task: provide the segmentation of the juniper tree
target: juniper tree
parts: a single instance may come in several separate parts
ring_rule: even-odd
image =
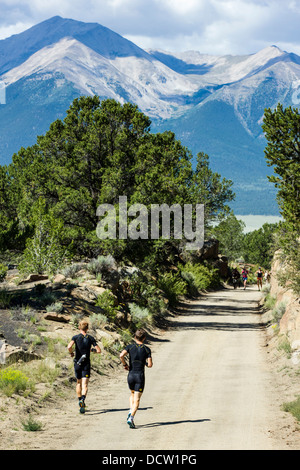
[[[278,241],[281,248],[283,257],[286,262],[286,271],[281,278],[283,283],[289,280],[297,294],[300,295],[300,259],[299,255],[300,249],[300,114],[298,109],[290,107],[284,109],[280,103],[275,110],[267,109],[264,116],[263,127],[267,141],[267,145],[265,154],[268,165],[274,169],[274,174],[269,177],[269,180],[274,183],[278,191],[277,197],[281,214],[284,220],[279,227]]]
[[[97,96],[76,98],[68,109],[65,119],[53,122],[45,135],[39,136],[35,145],[19,151],[13,157],[9,170],[15,202],[16,212],[19,225],[31,229],[31,236],[36,227],[32,209],[40,197],[46,202],[46,212],[64,223],[60,243],[66,249],[72,241],[74,254],[89,257],[95,257],[102,253],[110,253],[117,257],[124,256],[133,260],[138,257],[150,262],[152,258],[164,260],[168,257],[176,245],[175,241],[147,240],[99,240],[96,235],[97,217],[97,207],[104,203],[116,205],[120,196],[127,196],[128,205],[136,203],[144,204],[147,208],[152,204],[205,204],[207,208],[206,215],[208,219],[227,211],[226,203],[232,200],[231,182],[223,179],[209,168],[208,157],[199,153],[197,168],[193,170],[193,155],[170,131],[154,134],[150,132],[151,120],[132,103],[121,104],[111,99],[101,101]]]
[[[285,220],[295,228],[299,228],[300,214],[300,114],[298,109],[290,107],[285,109],[279,103],[275,110],[267,109],[265,113],[262,127],[267,140],[267,145],[265,151],[265,155],[268,166],[273,167],[274,174],[268,177],[278,190],[277,197],[281,214]]]

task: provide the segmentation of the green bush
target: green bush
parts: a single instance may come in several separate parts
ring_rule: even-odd
[[[48,291],[44,291],[44,293],[43,294],[39,296],[38,300],[41,305],[46,308],[48,306],[52,304],[55,304],[57,300],[57,294],[54,292]]]
[[[56,273],[62,264],[66,255],[66,251],[62,246],[60,242],[59,236],[57,233],[57,227],[54,229],[48,219],[43,218],[36,227],[34,235],[31,239],[27,239],[26,244],[26,248],[24,252],[22,261],[19,266],[20,272],[25,273],[35,272],[40,274],[47,273]]]
[[[107,324],[107,318],[104,314],[100,314],[92,313],[89,318],[90,326],[91,328],[95,328],[103,326],[106,322]]]
[[[81,263],[74,263],[70,265],[65,267],[62,272],[65,277],[73,279],[76,278],[78,272],[83,269],[84,265]]]
[[[113,321],[116,316],[117,312],[121,309],[120,308],[116,303],[115,298],[112,293],[108,288],[107,290],[97,297],[96,303],[95,305],[101,308],[108,319]]]
[[[75,313],[76,314],[71,314],[71,318],[70,322],[76,329],[78,326],[81,318],[80,315]]]
[[[180,296],[184,296],[187,292],[187,284],[185,280],[181,278],[179,273],[174,274],[172,273],[164,273],[159,276],[158,281],[158,287],[163,291],[170,303],[170,306],[175,306],[178,301]]]
[[[186,281],[189,287],[189,292],[193,295],[207,289],[217,287],[220,283],[220,281],[217,269],[199,263],[195,263],[188,262],[184,266],[180,266],[182,276]]]
[[[286,302],[281,302],[272,310],[272,314],[274,321],[279,322],[283,315],[284,315],[286,308]]]
[[[182,278],[184,279],[187,285],[187,290],[188,294],[192,296],[196,296],[199,292],[195,282],[195,275],[191,272],[182,270],[181,273]]]
[[[157,288],[154,283],[149,276],[141,271],[137,271],[130,275],[131,276],[126,276],[123,280],[127,281],[130,286],[131,295],[133,302],[146,306],[148,298],[153,296],[157,290]]]
[[[272,296],[269,294],[266,295],[264,302],[264,307],[268,310],[272,310],[274,308],[276,301],[276,297]]]
[[[3,282],[6,276],[8,270],[7,266],[6,266],[1,263],[0,264],[0,282]]]
[[[132,320],[136,327],[136,328],[140,328],[145,327],[148,325],[152,323],[152,316],[147,308],[143,308],[138,305],[134,303],[131,303],[127,306],[129,306],[130,313],[132,317]]]
[[[22,421],[22,425],[24,430],[29,432],[33,432],[41,430],[43,426],[42,425],[42,424],[36,421],[30,416],[27,421]]]
[[[63,304],[60,302],[56,302],[46,306],[46,311],[49,312],[53,312],[62,313],[63,309]]]
[[[293,401],[288,403],[284,403],[282,407],[284,412],[290,412],[300,423],[300,396],[295,400]]]
[[[164,300],[161,296],[161,294],[157,294],[152,297],[147,298],[147,307],[150,313],[154,318],[159,316],[164,317],[167,313],[167,308],[166,304]]]
[[[281,269],[276,275],[280,285],[286,287],[287,283],[297,296],[300,296],[300,229],[297,231],[288,232],[284,235],[282,235],[282,239],[280,242],[283,246],[283,247],[280,253],[279,258],[284,265],[284,269]]]
[[[132,340],[132,331],[131,333],[130,329],[124,329],[122,328],[119,332],[121,336],[121,342],[122,340],[123,344],[127,344],[131,342]]]
[[[166,314],[167,310],[161,291],[156,284],[154,280],[151,276],[145,274],[139,271],[125,278],[128,283],[130,287],[131,295],[132,302],[137,304],[142,307],[147,308],[154,317],[159,316],[163,316]]]
[[[280,351],[282,351],[287,354],[288,358],[289,356],[290,358],[292,351],[291,345],[287,337],[282,337],[280,340],[280,341],[277,348]]]
[[[13,298],[13,294],[11,293],[5,289],[0,289],[0,308],[4,309],[9,307]]]
[[[92,260],[88,265],[87,268],[89,272],[95,276],[102,273],[106,272],[116,267],[116,263],[114,259],[111,255],[107,255],[107,256],[100,255],[97,259]]]
[[[20,371],[9,368],[0,371],[0,389],[6,396],[11,397],[14,393],[18,393],[21,391],[25,391],[29,384],[29,379]]]

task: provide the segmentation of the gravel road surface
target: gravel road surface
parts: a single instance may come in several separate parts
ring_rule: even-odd
[[[88,399],[89,409],[85,416],[79,416],[87,425],[81,437],[74,442],[72,449],[133,450],[212,450],[217,449],[222,450],[272,449],[276,448],[269,431],[271,423],[275,418],[270,376],[266,361],[264,345],[264,335],[257,306],[261,295],[255,287],[244,290],[226,289],[208,294],[196,301],[189,302],[174,321],[174,327],[151,344],[154,365],[152,369],[146,369],[146,386],[135,421],[136,429],[129,429],[126,420],[129,403],[129,392],[126,381],[127,371],[121,372],[118,378],[112,378],[104,389],[91,392]]]

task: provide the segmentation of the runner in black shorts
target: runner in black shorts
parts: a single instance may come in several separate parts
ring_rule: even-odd
[[[87,394],[90,375],[90,354],[91,350],[101,354],[101,349],[97,344],[95,339],[91,336],[87,334],[88,326],[87,322],[82,321],[79,325],[80,333],[72,337],[72,339],[68,346],[68,349],[71,355],[74,356],[73,347],[75,344],[75,353],[74,366],[75,376],[77,380],[76,391],[78,397],[80,410],[81,414],[85,412],[85,399]]]
[[[141,329],[136,331],[135,336],[135,342],[125,347],[125,349],[120,353],[120,358],[126,370],[129,370],[127,381],[128,381],[128,385],[131,391],[130,400],[130,409],[127,418],[127,422],[131,428],[135,428],[134,421],[134,417],[139,406],[141,396],[144,390],[145,382],[145,373],[144,375],[145,366],[149,367],[153,366],[150,348],[144,345],[146,335],[145,331]],[[129,368],[125,361],[125,356],[129,353]]]

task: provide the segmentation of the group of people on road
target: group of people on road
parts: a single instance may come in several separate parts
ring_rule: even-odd
[[[146,333],[144,329],[138,329],[135,333],[133,342],[127,345],[120,354],[120,359],[124,369],[128,371],[127,381],[130,391],[130,395],[129,402],[130,406],[127,417],[127,423],[130,428],[135,428],[134,418],[138,409],[145,385],[145,366],[150,368],[153,366],[151,349],[145,345]],[[73,336],[68,346],[68,350],[71,356],[74,357],[74,369],[76,380],[76,392],[78,399],[80,413],[85,413],[86,407],[86,399],[91,370],[91,365],[90,356],[91,352],[101,354],[101,350],[94,337],[88,334],[89,324],[85,321],[79,322],[79,333]],[[246,288],[249,272],[245,265],[241,272],[235,267],[232,272],[232,280],[235,288],[242,278],[244,289]],[[260,266],[256,273],[258,289],[262,289],[262,283],[264,274]],[[270,273],[266,271],[265,276],[266,283],[270,281]],[[129,356],[129,363],[126,362],[126,356]]]
[[[249,271],[245,265],[242,269],[241,274],[239,271],[236,267],[233,270],[231,274],[233,285],[235,289],[239,283],[240,284],[242,277],[243,286],[244,290],[246,289],[249,273]],[[261,290],[263,285],[263,277],[268,284],[270,281],[271,272],[266,271],[265,274],[260,266],[256,272],[256,276],[257,280],[258,290]]]
[[[120,354],[120,359],[124,369],[128,371],[127,380],[130,391],[130,397],[129,402],[130,406],[127,417],[127,423],[130,428],[135,428],[134,418],[139,407],[140,401],[145,385],[145,366],[151,368],[153,364],[151,351],[149,347],[144,344],[146,339],[146,333],[144,329],[139,329],[135,332],[134,341],[126,346]],[[80,413],[85,413],[86,407],[86,399],[91,369],[90,352],[101,353],[101,349],[97,343],[94,337],[88,334],[89,323],[82,320],[79,324],[79,334],[73,336],[68,346],[68,350],[71,356],[74,357],[74,370],[77,381],[76,386],[76,392],[78,399]],[[127,354],[129,357],[129,363],[125,362]]]

